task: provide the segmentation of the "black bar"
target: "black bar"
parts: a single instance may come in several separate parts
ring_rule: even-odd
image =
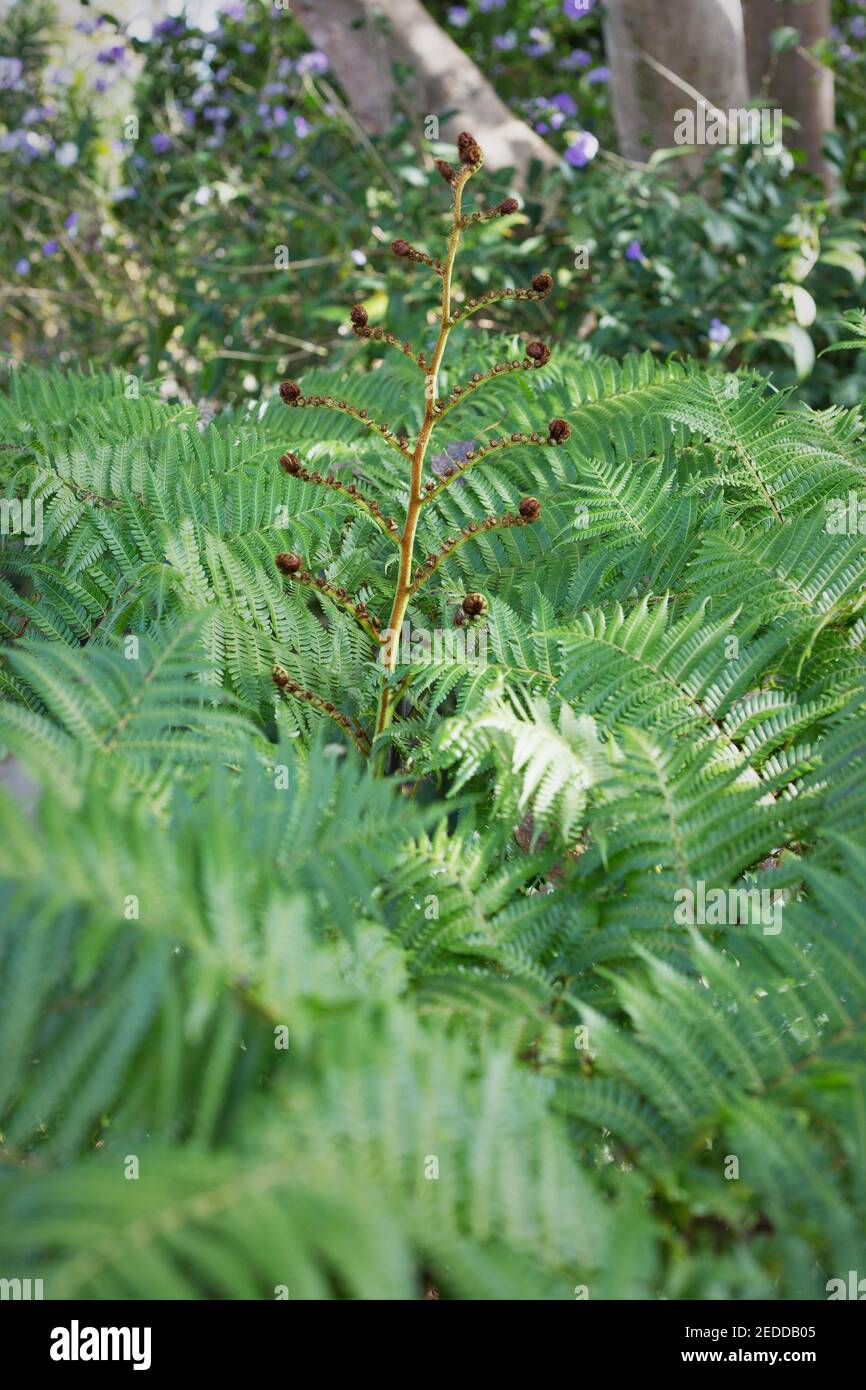
[[[821,1375],[858,1362],[865,1327],[860,1300],[773,1302],[703,1302],[688,1301],[517,1303],[502,1323],[503,1306],[486,1302],[422,1301],[400,1305],[380,1302],[89,1302],[0,1302],[0,1335],[4,1362],[62,1381],[72,1376],[133,1375],[138,1379],[185,1371],[257,1377],[270,1372],[309,1376],[311,1358],[329,1378],[343,1357],[352,1374],[415,1374],[414,1366],[428,1377],[438,1368],[451,1375],[470,1347],[470,1361],[487,1372],[499,1364],[513,1371],[515,1316],[529,1315],[521,1337],[522,1356],[537,1364],[552,1355],[549,1368],[571,1364],[574,1375],[603,1365],[613,1378],[629,1370],[662,1375],[678,1367],[699,1375],[707,1368],[759,1367],[768,1372],[803,1366]],[[401,1333],[414,1339],[408,1364],[400,1347]],[[459,1345],[443,1333],[462,1334]]]

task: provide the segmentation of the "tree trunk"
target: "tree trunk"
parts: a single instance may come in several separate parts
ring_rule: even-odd
[[[327,54],[333,72],[343,89],[353,113],[367,132],[378,134],[386,130],[393,115],[396,94],[387,39],[382,23],[372,14],[370,6],[358,0],[295,0],[294,13],[315,45]]]
[[[797,3],[792,0],[743,0],[750,89],[753,94],[760,94],[779,106],[784,114],[797,122],[799,130],[788,135],[788,143],[804,150],[807,167],[820,178],[827,189],[832,186],[832,172],[823,155],[823,137],[834,125],[834,85],[832,72],[814,65],[793,49],[774,56],[769,40],[773,30],[784,25],[797,29],[801,37],[798,47],[809,48],[817,39],[829,36],[831,0],[807,0]]]
[[[558,161],[555,152],[525,123],[513,115],[475,64],[440,27],[418,0],[295,0],[293,11],[315,44],[324,50],[357,118],[368,131],[381,134],[398,105],[416,116],[420,134],[428,117],[439,118],[442,111],[455,113],[440,125],[443,137],[453,139],[461,129],[469,128],[483,149],[490,168],[514,167],[522,178],[534,159],[551,168]],[[394,81],[392,64],[405,64],[414,73],[398,94]]]
[[[746,106],[747,84],[744,32],[740,0],[695,0],[671,5],[670,0],[608,0],[605,30],[615,116],[621,151],[628,159],[645,161],[652,150],[675,146],[676,111],[696,108],[696,92],[722,111]],[[699,172],[705,151],[696,148],[678,165],[690,174]],[[652,64],[653,60],[694,90],[691,94]]]

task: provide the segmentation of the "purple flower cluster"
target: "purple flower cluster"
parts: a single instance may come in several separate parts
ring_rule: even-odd
[[[55,147],[54,141],[48,136],[29,129],[19,128],[0,135],[0,153],[15,154],[21,163],[28,164],[39,157],[51,154]]]
[[[28,108],[21,117],[21,125],[28,125],[36,124],[40,122],[53,119],[56,115],[56,108],[50,105],[45,105]]]
[[[296,72],[300,75],[309,74],[322,74],[328,71],[329,62],[326,54],[320,50],[311,50],[298,58],[294,65]]]
[[[97,52],[96,59],[99,64],[106,66],[112,66],[124,63],[127,57],[127,50],[123,44],[116,44]]]
[[[563,70],[568,71],[574,71],[591,65],[592,59],[590,54],[587,50],[575,48],[565,57],[559,60],[558,66]]]
[[[570,93],[563,91],[549,98],[535,98],[526,103],[525,109],[537,132],[542,135],[546,135],[552,130],[559,130],[568,119],[573,119],[577,114],[577,105]]]
[[[528,36],[532,42],[524,45],[524,51],[529,57],[541,57],[550,52],[553,47],[553,41],[548,32],[537,27],[531,27]]]
[[[24,88],[23,75],[23,62],[19,57],[0,56],[0,90],[20,90]]]
[[[168,18],[158,22],[154,27],[152,35],[156,38],[166,38],[179,37],[183,36],[186,31],[186,27],[183,19],[177,18]]]
[[[565,161],[574,168],[583,168],[597,156],[599,148],[599,141],[592,133],[585,131],[579,131],[565,151]]]

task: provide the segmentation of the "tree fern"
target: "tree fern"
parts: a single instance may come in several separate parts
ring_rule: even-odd
[[[0,406],[2,496],[0,776],[27,793],[0,792],[0,1266],[45,1278],[47,1297],[346,1297],[667,1298],[823,1297],[827,1280],[862,1265],[864,1201],[864,670],[863,427],[859,410],[813,411],[746,372],[722,376],[704,364],[600,359],[584,344],[551,350],[531,333],[482,336],[455,282],[465,187],[481,161],[468,135],[459,168],[441,167],[453,201],[442,258],[394,245],[443,286],[435,338],[404,349],[355,305],[356,368],[314,370],[251,409],[222,411],[212,422],[117,373],[9,370]],[[535,313],[550,278],[541,271],[525,286],[490,291]],[[711,895],[725,910],[702,921],[678,909]]]

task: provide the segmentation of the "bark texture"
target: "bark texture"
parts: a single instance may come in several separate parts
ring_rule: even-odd
[[[740,0],[690,0],[672,5],[669,0],[607,0],[606,41],[615,115],[621,151],[626,158],[643,161],[657,148],[674,147],[675,111],[695,107],[696,99],[651,64],[645,55],[667,69],[722,111],[746,105],[748,88],[743,20]],[[699,170],[707,151],[698,149],[683,158],[682,166],[690,174]]]
[[[832,183],[832,172],[823,154],[823,137],[834,125],[834,85],[832,72],[818,67],[793,49],[774,56],[771,50],[770,37],[774,29],[788,25],[800,33],[799,48],[808,48],[818,39],[828,36],[831,19],[831,0],[807,0],[804,4],[790,0],[743,0],[748,63],[749,84],[753,94],[762,94],[797,123],[799,130],[786,133],[786,144],[803,149],[808,169],[820,177],[828,190]]]
[[[416,116],[421,130],[428,115],[440,118],[442,137],[452,139],[462,128],[469,128],[484,149],[487,164],[493,169],[513,166],[522,177],[534,159],[549,167],[558,162],[555,152],[524,122],[514,116],[476,65],[437,24],[419,0],[314,0],[295,0],[293,12],[313,40],[327,55],[358,120],[370,133],[382,133],[398,105]],[[409,77],[398,93],[391,73],[394,62],[411,69]],[[455,112],[447,121],[441,118],[445,111]]]

